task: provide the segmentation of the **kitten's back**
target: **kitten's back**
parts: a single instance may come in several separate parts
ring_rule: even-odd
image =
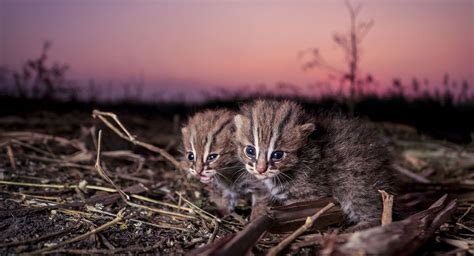
[[[384,190],[391,194],[395,193],[396,178],[391,167],[391,154],[388,150],[387,143],[374,128],[357,118],[349,118],[342,115],[331,115],[325,114],[316,118],[316,128],[321,134],[316,136],[320,151],[322,161],[321,165],[325,165],[330,172],[327,177],[331,187],[333,196],[339,200],[352,221],[372,221],[380,218],[382,203],[381,198],[377,190]]]

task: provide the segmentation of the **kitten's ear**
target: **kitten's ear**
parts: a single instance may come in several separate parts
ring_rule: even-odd
[[[305,123],[307,124],[300,125],[299,128],[301,135],[306,137],[311,135],[314,132],[316,128],[314,124],[312,123]]]

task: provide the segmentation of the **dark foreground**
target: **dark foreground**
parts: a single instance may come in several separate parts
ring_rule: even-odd
[[[246,224],[250,210],[243,201],[236,214],[229,216],[220,216],[213,203],[208,200],[209,192],[205,186],[175,168],[169,159],[119,137],[99,120],[92,118],[90,113],[54,114],[47,112],[0,117],[0,235],[0,254],[41,253],[63,254],[140,253],[184,254],[239,230]],[[417,206],[422,209],[446,192],[457,199],[457,208],[449,218],[418,251],[417,255],[466,255],[474,252],[474,216],[472,208],[474,204],[474,144],[463,146],[431,139],[417,134],[416,130],[406,126],[378,122],[377,127],[390,140],[400,176],[411,186],[402,186],[401,196],[415,197]],[[175,157],[179,157],[179,119],[169,120],[121,114],[120,119],[127,129],[140,140],[161,147]],[[328,246],[325,237],[334,236],[334,230],[341,227],[337,225],[328,229],[307,232],[294,241],[284,253],[313,254]],[[252,250],[257,254],[267,252],[287,235],[266,235]],[[106,171],[101,176],[96,165],[98,130],[103,130],[100,167]],[[112,184],[123,190],[126,194],[117,193]]]

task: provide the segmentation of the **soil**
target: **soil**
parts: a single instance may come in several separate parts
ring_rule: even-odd
[[[24,253],[83,254],[131,253],[158,254],[183,254],[241,229],[248,219],[251,210],[244,201],[238,206],[237,214],[221,216],[215,205],[208,199],[211,192],[208,187],[179,170],[163,157],[142,147],[133,144],[119,137],[99,120],[92,118],[90,113],[80,113],[56,114],[48,112],[39,112],[21,116],[0,116],[0,212],[0,255],[7,255]],[[449,188],[460,188],[452,195],[458,198],[458,208],[447,223],[443,224],[432,239],[419,251],[426,255],[445,253],[466,255],[474,249],[474,216],[472,208],[474,204],[474,145],[458,145],[433,139],[419,134],[411,127],[387,123],[373,123],[390,143],[398,166],[416,176],[415,178],[399,173],[403,180],[407,182],[442,184]],[[120,119],[130,132],[142,141],[161,147],[175,157],[179,158],[179,121],[122,114]],[[135,205],[129,205],[117,192],[109,191],[115,187],[98,173],[95,167],[98,129],[102,131],[101,165],[116,186],[126,191]],[[256,255],[263,253],[278,243],[284,235],[269,235],[257,244],[253,251]],[[287,253],[300,254],[315,254],[320,246],[314,244],[297,248],[291,247]],[[117,223],[108,226],[116,217],[123,208],[123,217]],[[88,233],[78,241],[69,241]],[[405,187],[408,192],[415,187]],[[429,194],[429,187],[422,193]]]

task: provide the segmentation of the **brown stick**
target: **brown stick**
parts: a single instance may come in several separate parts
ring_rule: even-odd
[[[427,209],[412,215],[404,220],[394,222],[385,226],[381,226],[368,229],[353,233],[348,237],[346,242],[337,245],[334,249],[333,255],[357,255],[362,252],[366,255],[411,255],[422,246],[425,242],[429,240],[440,226],[447,221],[456,209],[457,205],[456,200],[449,200],[445,194]]]
[[[393,168],[397,171],[407,176],[420,183],[425,183],[427,184],[432,182],[426,178],[415,173],[409,170],[398,165],[393,165]]]
[[[282,241],[276,246],[270,249],[270,250],[267,255],[270,256],[274,256],[278,254],[280,252],[294,240],[312,226],[315,221],[325,212],[331,208],[336,205],[334,203],[330,203],[327,205],[312,216],[307,218],[305,224],[303,225],[299,228],[293,233]]]
[[[129,131],[125,128],[118,118],[114,113],[107,112],[103,112],[98,110],[94,110],[92,115],[94,118],[98,118],[107,126],[119,136],[124,139],[134,144],[145,148],[153,152],[157,153],[161,155],[172,164],[179,170],[182,169],[178,161],[171,155],[167,151],[163,149],[147,143],[137,140],[136,137],[131,135]],[[106,119],[105,116],[112,118],[118,126],[117,127]]]
[[[47,188],[66,189],[74,189],[78,187],[78,185],[60,184],[43,184],[29,183],[10,181],[0,180],[0,184],[20,186],[35,187]],[[195,218],[195,216],[173,212],[168,211],[146,206],[144,205],[135,204],[127,200],[125,202],[131,206],[134,207],[145,209],[162,214],[183,219],[191,219]],[[125,191],[130,192],[132,198],[135,198],[140,200],[165,206],[188,211],[190,214],[193,210],[185,207],[181,207],[142,196],[135,194],[136,193],[140,193],[144,191],[143,189],[139,189],[139,191],[132,192],[125,189]],[[104,202],[111,203],[115,201],[114,194],[106,197],[100,197],[96,200],[92,198],[87,200],[89,204],[94,204],[98,202]],[[85,188],[90,189],[114,193],[118,191],[112,188],[93,185],[86,185]],[[59,204],[55,207],[82,207],[84,203],[70,203],[66,204]],[[0,210],[0,217],[10,216],[14,210],[6,210],[4,211]],[[32,210],[30,209],[15,209],[22,212]],[[139,184],[129,188],[138,187],[144,187]],[[36,208],[33,210],[37,211],[41,210],[40,208]],[[47,209],[52,207],[46,207]]]
[[[171,229],[184,231],[189,232],[189,230],[178,226],[162,222],[153,222],[153,223],[145,221],[132,218],[129,218],[128,221],[136,223],[140,223],[151,226],[163,229]],[[99,213],[108,216],[112,217],[116,217],[118,215],[109,212],[97,209],[94,207],[86,205],[87,211]],[[61,210],[64,212],[69,211],[67,212],[72,212],[69,210]],[[79,213],[83,214],[85,213],[81,212]]]
[[[108,175],[105,169],[103,169],[100,163],[101,145],[102,130],[99,130],[97,146],[97,156],[96,160],[95,167],[101,177],[113,186],[127,205],[137,208],[145,209],[151,211],[159,213],[187,219],[191,219],[195,217],[193,216],[186,215],[184,214],[171,212],[147,206],[134,203],[130,201],[130,197],[117,185],[116,185]]]
[[[386,191],[382,190],[378,190],[379,193],[381,194],[383,202],[383,211],[381,221],[381,225],[384,226],[388,224],[392,223],[393,200],[393,195],[388,194]]]
[[[245,226],[243,230],[239,232],[227,242],[222,246],[211,253],[212,255],[221,256],[230,256],[245,255],[246,253],[269,227],[275,220],[265,213],[264,215],[260,216]]]
[[[15,158],[13,152],[12,148],[10,144],[7,144],[6,146],[7,150],[7,154],[9,158],[10,164],[12,169],[15,170],[17,169],[16,164]]]
[[[209,238],[207,242],[207,244],[209,244],[213,242],[219,230],[219,222],[215,218],[212,222],[214,226],[214,228],[213,232]]]
[[[110,179],[106,172],[101,166],[100,162],[101,146],[102,130],[99,130],[97,148],[97,155],[95,164],[95,168],[101,177],[114,187],[123,199],[125,201],[131,200],[130,199],[130,197],[118,186]]]
[[[16,139],[11,141],[15,143],[19,141],[29,141],[27,142],[42,140],[53,141],[61,145],[69,145],[77,149],[82,152],[87,152],[87,149],[84,143],[76,140],[69,140],[65,138],[51,135],[32,132],[7,132],[2,134],[0,137]]]

